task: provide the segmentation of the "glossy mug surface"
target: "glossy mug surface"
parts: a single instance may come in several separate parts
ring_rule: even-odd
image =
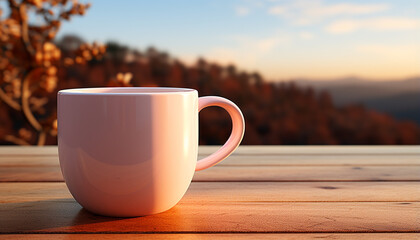
[[[231,154],[241,142],[244,132],[244,120],[241,112],[235,104],[224,98],[211,96],[198,98],[197,90],[181,88],[85,88],[64,90],[58,92],[58,145],[61,170],[68,188],[75,199],[86,209],[97,214],[122,217],[141,216],[159,213],[168,210],[179,202],[188,188],[195,172],[213,166]],[[197,162],[198,134],[198,112],[206,106],[218,106],[224,108],[232,118],[232,133],[225,145],[213,154]]]

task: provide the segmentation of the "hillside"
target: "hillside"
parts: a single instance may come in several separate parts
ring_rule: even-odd
[[[325,91],[329,92],[332,97],[334,104],[339,107],[351,104],[360,104],[365,106],[370,109],[388,114],[396,118],[396,119],[413,121],[420,124],[420,77],[396,81],[372,81],[355,78],[340,79],[333,81],[317,81],[300,79],[293,81],[299,86],[306,87],[310,87],[314,89],[319,93]]]
[[[398,119],[403,120],[408,120],[413,121],[420,124],[420,92],[413,93],[405,93],[382,98],[372,99],[362,101],[360,102],[370,109],[374,109],[378,111],[386,113]]]
[[[197,60],[196,64],[189,66],[165,53],[154,48],[150,48],[144,51],[134,50],[117,43],[108,43],[108,49],[104,59],[91,61],[86,65],[75,65],[60,69],[58,73],[59,78],[58,89],[81,87],[107,86],[155,86],[184,87],[198,89],[200,96],[211,95],[217,95],[225,97],[236,103],[243,111],[246,123],[246,131],[243,144],[291,144],[295,145],[308,144],[420,144],[420,129],[416,124],[407,122],[400,122],[389,116],[365,109],[363,106],[355,106],[335,107],[328,93],[317,94],[313,89],[305,87],[299,87],[293,83],[267,83],[260,74],[241,71],[234,65],[224,66],[214,63],[210,63],[203,59]],[[209,108],[200,113],[200,144],[223,144],[229,136],[231,125],[230,120],[225,112],[216,108]],[[0,103],[0,133],[9,131],[15,122],[21,121],[19,115],[8,114]],[[42,116],[56,111],[56,92],[48,96],[49,100],[47,113],[39,113],[38,117],[42,120]],[[132,72],[133,78],[129,84],[118,81],[114,78],[117,73]],[[64,46],[73,46],[78,44],[61,44],[64,57],[68,52]],[[56,144],[56,139],[47,139],[47,144]]]

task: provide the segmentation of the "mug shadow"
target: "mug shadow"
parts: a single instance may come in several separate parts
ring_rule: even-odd
[[[87,233],[92,232],[124,232],[137,231],[135,232],[149,231],[154,228],[161,222],[166,225],[170,219],[176,221],[178,209],[175,207],[165,212],[156,215],[131,218],[122,218],[102,216],[94,214],[84,209],[72,198],[65,199],[33,201],[14,203],[0,203],[0,234],[9,233],[21,233],[34,232],[39,233],[82,232]]]

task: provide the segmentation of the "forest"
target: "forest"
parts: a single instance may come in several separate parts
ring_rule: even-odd
[[[107,42],[106,51],[101,58],[92,58],[84,64],[69,64],[76,50],[89,45],[77,36],[69,35],[61,38],[56,44],[61,51],[64,67],[58,69],[56,88],[43,96],[44,106],[33,113],[42,122],[49,122],[51,117],[56,115],[56,95],[58,90],[70,88],[108,86],[130,86],[146,87],[154,86],[197,88],[200,96],[215,95],[230,99],[242,109],[246,124],[246,131],[243,144],[258,145],[268,145],[339,144],[343,145],[352,144],[360,145],[369,144],[420,144],[420,129],[415,123],[397,121],[389,116],[366,109],[362,106],[352,105],[341,107],[335,107],[328,92],[317,94],[310,88],[299,88],[292,82],[268,82],[257,72],[246,72],[233,65],[224,66],[209,62],[202,58],[198,59],[194,65],[187,65],[166,53],[151,47],[143,51],[133,49],[115,42]],[[223,144],[230,134],[231,123],[227,113],[217,108],[210,108],[200,112],[200,144],[214,145]],[[0,103],[0,137],[2,144],[13,144],[13,141],[6,141],[4,136],[17,135],[29,143],[37,141],[21,115]],[[53,134],[46,139],[46,144],[56,144],[56,138]]]
[[[57,37],[61,24],[76,16],[83,16],[91,5],[65,0],[27,0],[19,1],[9,0],[0,6],[0,144],[13,145],[34,145],[57,144],[57,119],[56,115],[57,93],[61,89],[104,86],[137,87],[155,86],[192,88],[198,90],[200,96],[215,95],[230,99],[242,109],[245,118],[246,128],[243,144],[255,145],[354,144],[420,144],[420,127],[412,122],[398,121],[387,115],[370,110],[360,105],[335,106],[328,92],[316,92],[310,88],[298,87],[294,82],[279,82],[267,81],[259,72],[247,72],[234,65],[223,65],[200,58],[193,64],[186,64],[165,52],[151,46],[144,50],[134,49],[117,42],[110,42],[103,44],[85,42],[81,37],[74,35]],[[227,113],[217,108],[209,108],[200,112],[200,144],[214,145],[223,144],[230,134],[231,123]]]

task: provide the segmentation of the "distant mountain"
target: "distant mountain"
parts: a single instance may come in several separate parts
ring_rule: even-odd
[[[326,91],[329,92],[332,97],[334,104],[339,107],[354,104],[361,104],[371,109],[391,115],[397,119],[414,121],[420,124],[420,77],[419,77],[396,81],[371,81],[358,78],[350,78],[340,79],[333,81],[313,81],[304,79],[300,79],[293,81],[300,86],[311,87],[318,92]]]
[[[374,109],[378,111],[386,113],[393,116],[398,119],[403,120],[409,120],[414,121],[420,124],[420,91],[415,93],[407,93],[381,98],[373,99],[362,101],[362,104],[371,109]]]

